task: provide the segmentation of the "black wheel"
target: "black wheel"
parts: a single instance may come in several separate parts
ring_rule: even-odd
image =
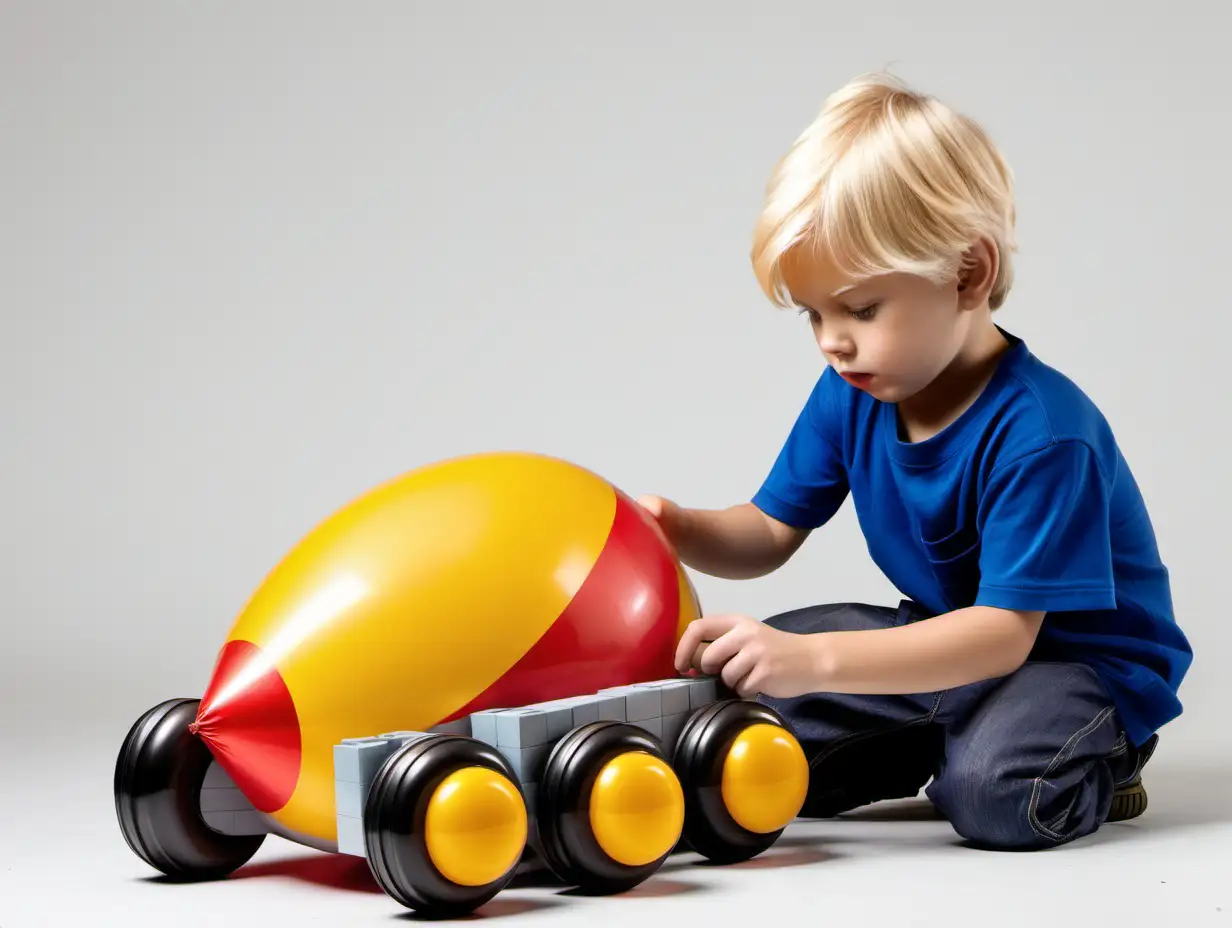
[[[525,800],[518,777],[505,757],[492,747],[470,737],[441,733],[413,740],[388,759],[374,777],[365,802],[364,821],[366,854],[375,879],[389,896],[426,918],[454,918],[469,914],[497,895],[512,879],[526,846],[528,822]]]
[[[546,762],[537,798],[536,821],[545,864],[564,882],[586,894],[603,895],[628,891],[654,874],[679,841],[684,821],[684,799],[680,784],[667,759],[662,743],[647,731],[627,723],[606,720],[583,725],[569,733],[555,745]]]
[[[802,749],[783,717],[770,707],[750,700],[723,699],[698,710],[681,730],[673,760],[686,796],[684,838],[690,848],[715,863],[730,864],[755,857],[771,847],[802,807],[808,787],[809,767]]]
[[[213,759],[207,746],[189,731],[189,725],[196,717],[199,699],[177,698],[162,703],[143,714],[131,727],[119,752],[114,773],[115,806],[120,828],[130,848],[149,865],[177,881],[205,881],[224,877],[248,862],[264,842],[265,835],[226,836],[208,827],[202,815],[200,801],[203,780]]]

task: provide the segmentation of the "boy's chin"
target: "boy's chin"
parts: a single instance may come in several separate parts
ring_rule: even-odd
[[[865,383],[857,384],[857,389],[880,401],[893,403],[899,401],[901,391],[897,390],[894,384],[879,375]]]

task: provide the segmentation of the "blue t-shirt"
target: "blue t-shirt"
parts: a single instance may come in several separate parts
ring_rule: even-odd
[[[876,400],[827,369],[822,373],[754,502],[766,514],[793,526],[814,529],[829,521],[850,494],[872,559],[902,594],[935,614],[976,605],[1048,612],[1032,658],[1083,662],[1094,668],[1109,689],[1129,738],[1140,746],[1155,730],[1182,713],[1177,691],[1193,659],[1190,644],[1174,620],[1169,579],[1140,490],[1103,414],[1072,381],[1031,354],[1022,340],[1003,331],[1011,343],[986,388],[957,420],[930,439],[911,444],[900,437],[895,405]]]

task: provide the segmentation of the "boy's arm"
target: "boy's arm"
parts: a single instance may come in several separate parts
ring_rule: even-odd
[[[744,615],[711,615],[690,623],[679,644],[675,666],[684,673],[692,666],[707,674],[718,674],[741,695],[764,694],[773,697],[789,697],[810,692],[865,694],[894,694],[932,692],[1006,675],[1020,667],[1030,653],[1046,613],[1016,611],[984,606],[973,606],[894,628],[802,635],[785,632]]]
[[[1017,611],[977,605],[898,627],[868,631],[841,631],[811,637],[817,691],[870,694],[934,692],[1010,674],[1027,661],[1046,613],[1039,611]]]
[[[641,502],[657,519],[674,546],[681,561],[688,566],[707,574],[726,579],[747,579],[763,576],[776,570],[796,552],[808,536],[808,530],[792,527],[769,516],[750,502],[722,509],[688,509],[657,497],[645,497]]]

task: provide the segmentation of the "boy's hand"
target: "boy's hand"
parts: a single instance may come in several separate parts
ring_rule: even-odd
[[[643,495],[636,502],[653,517],[670,544],[674,547],[679,547],[679,541],[681,536],[683,519],[683,509],[676,503],[663,497],[655,495]]]
[[[675,657],[675,668],[682,674],[694,667],[707,675],[719,675],[726,685],[743,698],[761,694],[774,698],[787,698],[821,690],[816,664],[815,646],[821,636],[807,636],[783,632],[745,615],[717,615],[701,618],[689,624],[679,643]],[[692,661],[698,647],[709,641],[697,664]]]

